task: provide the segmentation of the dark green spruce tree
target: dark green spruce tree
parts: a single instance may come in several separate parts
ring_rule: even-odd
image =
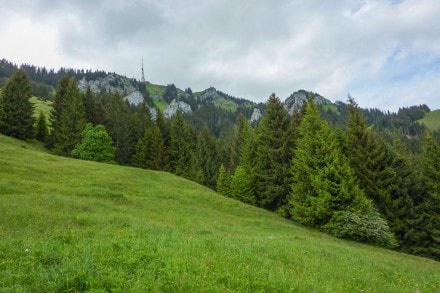
[[[193,164],[195,147],[195,137],[189,125],[185,120],[182,113],[179,110],[174,116],[171,124],[170,133],[169,159],[171,172],[177,175],[190,179],[194,176]]]
[[[0,107],[1,111],[0,116],[0,132],[6,135],[21,139],[28,139],[34,137],[34,120],[33,116],[34,107],[30,100],[32,96],[30,82],[24,70],[19,70],[14,73],[2,91],[1,95],[0,104],[2,104]]]
[[[287,202],[287,197],[289,193],[289,171],[291,159],[290,147],[288,143],[289,140],[287,136],[289,123],[288,119],[288,115],[279,98],[272,94],[267,103],[266,111],[261,121],[259,126],[257,139],[255,175],[255,185],[256,201],[258,206],[274,211],[284,206]]]
[[[228,169],[231,170],[235,170],[235,168],[239,165],[240,161],[240,151],[245,141],[245,133],[244,133],[249,126],[248,124],[249,124],[245,117],[241,114],[237,117],[235,128],[234,126],[234,134],[231,145],[230,144],[228,156],[229,156],[229,164]]]
[[[159,129],[163,146],[161,153],[160,167],[159,170],[166,171],[170,171],[170,156],[169,154],[171,137],[170,139],[170,123],[164,116],[162,112],[158,109],[156,109],[157,113],[155,123]]]
[[[138,142],[136,148],[136,152],[134,156],[134,165],[138,167],[155,170],[163,170],[164,163],[165,159],[165,151],[163,139],[159,127],[149,118],[149,122],[146,126],[144,135]]]
[[[99,109],[97,104],[95,101],[94,95],[89,86],[86,91],[83,95],[83,101],[85,112],[85,117],[86,121],[91,123],[95,125],[99,124],[101,121],[99,113],[98,114]]]
[[[239,165],[235,169],[231,178],[231,182],[230,186],[231,196],[249,204],[256,204],[255,189],[255,177],[254,172],[256,164],[256,151],[255,134],[253,129],[247,120],[242,120],[238,127],[238,131],[236,131],[236,141],[240,141],[238,149],[239,157],[238,161]]]
[[[110,95],[110,101],[104,106],[105,114],[105,127],[112,138],[116,151],[115,159],[119,164],[126,165],[130,164],[132,162],[131,158],[134,153],[136,145],[131,143],[130,125],[131,121],[130,111],[128,105],[118,93],[114,93]]]
[[[216,191],[221,194],[226,196],[230,196],[231,195],[230,190],[230,177],[224,165],[222,163],[219,168],[217,181],[216,184]]]
[[[193,163],[193,171],[195,175],[195,181],[211,188],[215,188],[219,169],[220,165],[220,148],[216,138],[210,134],[207,128],[204,128],[197,136],[197,145],[195,151],[195,157]]]
[[[255,194],[253,186],[254,185],[253,178],[251,177],[243,166],[237,166],[234,173],[231,177],[230,187],[230,191],[231,197],[238,199],[243,202],[250,204],[255,205]]]
[[[421,174],[426,189],[424,195],[415,206],[414,218],[411,222],[411,228],[405,236],[405,240],[409,243],[407,250],[412,253],[440,260],[440,146],[433,138],[430,134],[426,134],[426,140],[421,160],[422,166]]]
[[[36,131],[35,136],[36,139],[42,142],[46,142],[47,139],[49,135],[48,129],[46,115],[42,112],[44,111],[40,111],[39,116],[37,123]]]
[[[350,164],[354,170],[359,182],[360,186],[364,191],[367,197],[372,200],[377,208],[387,221],[391,229],[400,241],[408,228],[407,221],[411,215],[412,209],[412,201],[409,192],[409,188],[412,183],[408,180],[410,177],[409,167],[403,158],[399,158],[388,143],[371,132],[368,128],[364,117],[354,100],[350,98],[347,140],[346,149]]]
[[[86,124],[84,104],[82,96],[78,88],[76,80],[72,77],[69,81],[64,101],[62,103],[61,112],[59,116],[59,120],[57,122],[57,128],[53,129],[55,138],[53,149],[54,153],[66,156],[71,156],[72,151],[81,140],[82,132]]]
[[[306,111],[299,128],[299,137],[292,163],[291,173],[293,177],[291,185],[290,208],[291,218],[303,224],[316,227],[321,227],[329,222],[336,213],[344,211],[354,211],[367,208],[368,204],[362,192],[356,183],[356,179],[346,159],[342,153],[334,133],[326,121],[321,120],[318,107],[310,100],[306,106]]]
[[[56,94],[55,94],[49,119],[50,120],[51,130],[50,135],[46,143],[46,146],[51,149],[53,149],[55,142],[59,141],[58,133],[60,133],[61,121],[61,114],[64,108],[65,108],[65,104],[67,100],[67,93],[69,85],[69,78],[64,75],[59,79],[56,90]]]

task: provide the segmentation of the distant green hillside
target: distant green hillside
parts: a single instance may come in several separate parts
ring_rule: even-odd
[[[162,97],[165,92],[166,86],[152,84],[150,83],[146,83],[146,87],[151,97],[155,96]]]
[[[170,174],[58,157],[40,151],[40,147],[0,135],[0,291],[5,292],[230,292],[440,292],[440,264],[434,261],[361,244],[336,239],[316,231],[301,227],[274,214],[219,195],[209,189]]]
[[[440,109],[438,110],[436,110],[426,113],[423,119],[416,121],[418,122],[425,125],[428,129],[433,130],[440,130]]]
[[[221,109],[229,111],[234,112],[237,110],[237,105],[234,101],[226,99],[222,97],[217,97],[213,102],[213,104],[217,107],[221,108]]]

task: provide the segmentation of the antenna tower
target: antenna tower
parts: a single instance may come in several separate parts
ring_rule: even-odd
[[[142,61],[141,72],[142,70],[141,82],[145,83],[144,69],[143,64],[143,59],[142,57]]]

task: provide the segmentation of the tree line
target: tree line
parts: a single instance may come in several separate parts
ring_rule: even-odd
[[[219,193],[277,213],[298,223],[318,229],[339,237],[376,244],[440,260],[440,145],[429,132],[425,132],[421,152],[412,152],[397,134],[391,142],[369,126],[364,114],[353,99],[348,100],[346,124],[336,128],[321,117],[322,113],[312,99],[300,110],[295,110],[292,116],[288,115],[280,99],[273,94],[268,100],[262,120],[256,125],[251,125],[243,115],[239,115],[228,139],[217,137],[207,126],[199,130],[179,111],[169,120],[158,110],[154,118],[145,102],[135,106],[129,104],[117,93],[94,94],[89,89],[84,93],[80,92],[75,79],[64,76],[58,82],[48,125],[42,112],[36,122],[32,116],[33,107],[29,100],[32,95],[30,84],[25,72],[20,70],[13,75],[2,90],[0,106],[0,132],[21,139],[38,138],[54,153],[65,156],[170,172],[216,189]]]

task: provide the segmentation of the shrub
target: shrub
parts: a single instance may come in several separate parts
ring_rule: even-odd
[[[324,230],[334,236],[341,238],[370,243],[389,248],[393,248],[397,247],[397,242],[386,221],[382,218],[377,210],[373,208],[366,209],[368,210],[348,211],[344,211],[335,213],[332,218],[327,224],[323,226]]]
[[[82,139],[80,144],[71,152],[74,157],[86,160],[92,160],[94,161],[111,163],[114,162],[115,149],[112,145],[112,140],[106,131],[104,125],[98,125],[95,127],[90,123],[86,125],[86,126],[82,133]]]

